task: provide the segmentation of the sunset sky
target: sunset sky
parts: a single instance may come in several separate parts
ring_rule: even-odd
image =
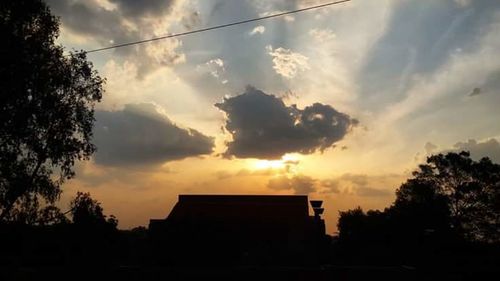
[[[106,80],[104,100],[97,106],[94,140],[98,150],[91,161],[76,164],[76,178],[65,184],[61,204],[64,211],[77,190],[88,191],[101,202],[106,213],[117,215],[122,229],[147,224],[150,218],[165,218],[180,194],[308,194],[310,199],[323,199],[328,233],[336,231],[338,212],[359,206],[366,209],[387,207],[393,200],[395,190],[428,155],[451,150],[469,149],[475,159],[486,156],[500,163],[500,6],[497,0],[388,1],[354,0],[350,2],[312,11],[144,44],[88,54],[88,58]],[[68,50],[87,50],[233,22],[329,2],[324,0],[157,0],[145,1],[123,0],[49,0],[48,4],[61,21],[60,43]]]

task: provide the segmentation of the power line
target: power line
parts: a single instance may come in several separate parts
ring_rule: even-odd
[[[268,19],[301,12],[322,8],[351,1],[352,0],[342,0],[340,1],[331,2],[323,4],[285,12],[278,13],[262,17],[239,21],[231,23],[200,29],[179,33],[158,37],[125,43],[115,45],[86,51],[84,52],[88,53],[92,53],[123,47],[134,45],[171,38],[209,31],[233,26],[253,22],[260,21]]]

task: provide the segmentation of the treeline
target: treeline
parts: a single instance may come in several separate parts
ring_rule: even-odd
[[[334,241],[332,259],[337,263],[366,264],[390,264],[450,267],[462,266],[500,268],[500,165],[492,163],[487,157],[475,162],[467,152],[432,155],[413,173],[413,177],[407,180],[396,192],[396,198],[392,205],[382,211],[376,210],[363,211],[360,207],[340,213],[338,224],[339,234]]]
[[[117,229],[118,220],[112,215],[108,217],[103,213],[103,209],[98,201],[91,198],[89,193],[78,192],[76,197],[70,202],[70,210],[65,214],[55,207],[42,208],[40,212],[33,213],[28,218],[24,212],[23,220],[19,220],[0,223],[0,233],[2,248],[0,255],[0,266],[59,266],[92,264],[97,265],[129,263],[128,259],[131,255],[128,250],[140,247],[146,239],[146,228],[138,228],[128,231],[122,231]]]

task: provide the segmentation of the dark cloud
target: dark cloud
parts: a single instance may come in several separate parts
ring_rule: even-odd
[[[139,38],[139,31],[123,27],[123,18],[119,10],[108,10],[101,7],[92,1],[77,1],[55,0],[48,0],[47,2],[52,11],[58,16],[60,16],[64,28],[66,28],[78,34],[86,36],[91,36],[93,40],[97,40],[104,45],[110,45],[110,41],[119,42],[127,42]]]
[[[223,102],[214,105],[227,114],[225,128],[232,136],[232,141],[227,143],[228,147],[224,156],[235,156],[241,158],[253,158],[276,159],[287,153],[296,152],[308,154],[324,150],[331,147],[345,136],[359,122],[346,114],[339,112],[330,106],[319,103],[300,109],[294,105],[286,106],[281,99],[248,86],[245,93],[235,97],[225,98]]]
[[[293,190],[295,194],[308,194],[315,191],[315,184],[316,180],[312,178],[307,176],[301,175],[290,177],[283,175],[270,179],[268,183],[268,188],[275,190]]]
[[[483,142],[479,142],[473,139],[471,139],[466,142],[459,142],[454,145],[454,149],[451,151],[469,151],[472,158],[478,160],[484,157],[489,157],[493,162],[500,163],[500,144],[497,139],[493,138]]]
[[[167,29],[161,34],[156,34],[153,23],[171,13],[171,7],[176,1],[172,0],[168,1],[153,0],[153,1],[111,0],[111,3],[116,5],[116,9],[106,9],[94,1],[76,0],[72,1],[62,0],[48,0],[47,2],[53,13],[61,18],[62,27],[74,34],[85,37],[91,42],[97,42],[98,47],[105,47],[117,44],[131,42],[168,33]],[[184,61],[184,55],[178,50],[181,44],[176,38],[168,40],[163,40],[154,44],[145,44],[123,48],[119,48],[112,50],[115,54],[123,56],[138,66],[138,73],[140,77],[161,65],[173,65]],[[191,25],[193,21],[192,15],[179,15],[179,24],[187,20]]]
[[[475,88],[472,90],[473,91],[469,93],[469,96],[476,96],[481,94],[481,89],[479,88]]]
[[[214,146],[213,138],[208,137],[193,129],[179,127],[158,111],[154,104],[128,104],[122,111],[96,111],[96,125],[94,131],[95,143],[98,149],[95,158],[96,163],[113,166],[158,164],[168,161],[177,160],[193,156],[197,156],[211,153]]]

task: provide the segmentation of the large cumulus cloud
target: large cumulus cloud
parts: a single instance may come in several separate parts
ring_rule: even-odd
[[[208,137],[193,129],[179,127],[170,120],[153,104],[145,103],[141,104],[127,104],[122,111],[96,111],[96,124],[94,130],[94,141],[98,149],[95,158],[96,163],[114,166],[159,164],[167,161],[178,160],[183,158],[211,153],[214,146],[213,138]]]
[[[226,99],[221,103],[214,105],[226,113],[227,117],[225,128],[232,136],[232,141],[228,142],[225,156],[235,156],[241,158],[253,158],[276,159],[287,153],[297,152],[307,154],[317,151],[323,151],[342,139],[359,122],[346,114],[339,112],[330,106],[319,103],[300,109],[294,105],[286,106],[281,99],[248,86],[244,94]]]

